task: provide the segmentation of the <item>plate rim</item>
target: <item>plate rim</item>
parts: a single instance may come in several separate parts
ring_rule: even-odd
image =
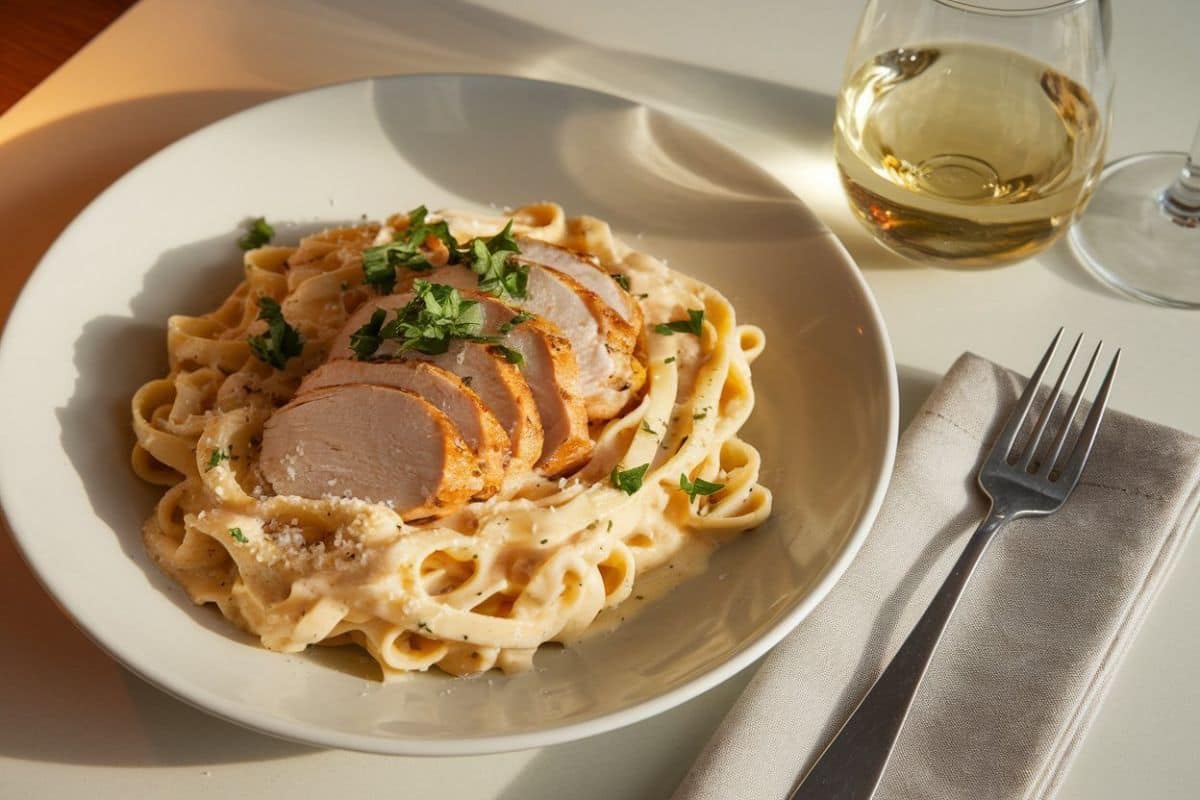
[[[255,706],[230,701],[188,681],[173,683],[169,676],[154,675],[152,666],[140,664],[135,653],[122,653],[121,644],[87,628],[55,591],[53,580],[39,569],[8,509],[11,496],[0,467],[0,510],[19,554],[40,586],[71,623],[110,658],[156,688],[194,708],[249,730],[312,746],[331,747],[377,754],[416,756],[480,755],[529,749],[573,741],[605,733],[648,719],[701,695],[752,665],[796,628],[827,595],[845,573],[869,535],[888,490],[896,456],[899,426],[899,385],[894,352],[882,312],[866,280],[844,243],[816,216],[806,202],[770,172],[749,157],[700,130],[687,119],[634,98],[562,82],[495,73],[463,72],[423,72],[361,77],[289,93],[247,107],[214,120],[146,156],[99,192],[56,236],[21,287],[0,333],[0,375],[13,359],[12,323],[26,315],[32,288],[46,278],[41,267],[53,258],[65,238],[116,190],[162,158],[215,127],[272,106],[380,82],[403,82],[450,78],[481,79],[545,85],[645,108],[682,126],[766,179],[799,202],[820,226],[813,235],[825,239],[836,252],[872,323],[874,343],[882,355],[887,394],[884,454],[873,476],[873,487],[843,547],[823,575],[796,606],[734,654],[706,672],[652,698],[590,718],[521,733],[445,739],[429,739],[348,733],[262,711]]]

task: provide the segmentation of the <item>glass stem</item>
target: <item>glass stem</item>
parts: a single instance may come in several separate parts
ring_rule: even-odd
[[[1200,129],[1198,129],[1186,161],[1178,177],[1162,196],[1162,208],[1175,223],[1186,227],[1200,227]]]

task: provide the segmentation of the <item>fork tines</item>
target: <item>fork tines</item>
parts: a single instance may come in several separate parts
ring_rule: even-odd
[[[988,461],[1002,462],[1033,475],[1039,475],[1069,492],[1079,480],[1083,467],[1092,448],[1106,408],[1120,357],[1120,348],[1116,350],[1090,411],[1064,461],[1059,463],[1103,346],[1102,341],[1097,344],[1067,409],[1059,416],[1057,433],[1046,451],[1040,453],[1042,439],[1054,417],[1067,379],[1079,351],[1083,334],[1076,339],[1034,425],[1030,434],[1021,447],[1016,446],[1018,437],[1023,429],[1037,397],[1042,380],[1063,336],[1064,329],[1060,328],[1030,379],[1021,397],[989,455]]]

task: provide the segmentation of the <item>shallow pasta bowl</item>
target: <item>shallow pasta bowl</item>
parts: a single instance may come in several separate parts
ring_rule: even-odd
[[[48,591],[83,630],[126,667],[178,698],[239,724],[311,744],[411,755],[482,753],[552,744],[602,732],[657,714],[717,684],[753,662],[802,620],[838,579],[862,543],[882,499],[894,454],[897,420],[896,374],[882,320],[859,273],[841,245],[791,193],[748,162],[664,114],[615,97],[557,84],[484,76],[411,76],[353,82],[276,100],[226,119],[177,142],[131,171],[82,212],[46,255],[21,295],[0,344],[0,409],[6,453],[0,460],[0,498],[20,549]],[[210,310],[240,280],[236,226],[249,216],[291,221],[277,226],[282,244],[320,227],[415,206],[481,208],[543,200],[605,219],[627,242],[716,287],[768,335],[767,351],[753,364],[758,404],[743,436],[763,453],[762,481],[776,493],[771,521],[718,550],[708,570],[616,629],[569,649],[543,648],[531,673],[457,680],[432,672],[383,686],[373,680],[369,658],[351,648],[315,649],[298,656],[269,652],[236,631],[211,608],[198,608],[149,562],[139,531],[158,494],[129,471],[128,398],[141,382],[165,371],[165,321],[170,314]]]

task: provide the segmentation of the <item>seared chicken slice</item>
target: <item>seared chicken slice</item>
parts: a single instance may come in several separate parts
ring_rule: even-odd
[[[552,268],[517,257],[529,265],[526,296],[522,298],[505,298],[506,303],[535,314],[554,324],[571,344],[580,373],[579,384],[589,419],[608,419],[618,414],[645,380],[645,369],[633,354],[637,341],[637,331],[594,293],[569,276]],[[428,278],[431,282],[449,284],[461,290],[471,290],[477,286],[477,275],[464,266],[447,266],[434,271]]]
[[[447,353],[431,355],[406,350],[403,359],[429,362],[461,378],[497,418],[510,440],[510,458],[507,468],[509,474],[530,470],[542,456],[543,430],[533,393],[518,368],[485,344],[458,340],[451,343]],[[355,358],[350,343],[352,334],[368,322],[376,309],[392,310],[404,307],[413,296],[407,293],[382,297],[365,304],[353,313],[332,343],[329,360]],[[398,355],[389,342],[378,353],[383,356]]]
[[[642,313],[634,297],[618,283],[613,276],[603,271],[599,264],[587,256],[559,246],[525,236],[517,236],[516,240],[524,259],[550,267],[571,277],[600,298],[636,331],[642,324]]]
[[[335,494],[390,504],[406,520],[442,515],[477,494],[484,485],[476,457],[448,416],[417,395],[404,390],[384,386],[352,385],[328,387],[297,396],[268,420],[263,431],[260,467],[277,494],[317,498]]]
[[[477,495],[478,500],[489,497],[499,491],[510,449],[509,437],[497,419],[484,405],[476,393],[457,376],[431,363],[404,361],[374,363],[341,359],[325,363],[306,376],[297,391],[298,395],[330,386],[365,384],[403,389],[417,394],[447,415],[477,457],[484,485]]]
[[[524,360],[521,371],[534,396],[543,429],[543,450],[536,469],[544,475],[555,476],[581,466],[590,456],[593,444],[588,434],[588,419],[579,388],[579,371],[570,343],[558,333],[556,326],[536,317],[520,322],[515,309],[488,295],[464,291],[462,295],[479,302],[484,313],[483,334],[503,336],[505,345],[519,352]],[[502,332],[505,325],[509,327],[507,333]]]

